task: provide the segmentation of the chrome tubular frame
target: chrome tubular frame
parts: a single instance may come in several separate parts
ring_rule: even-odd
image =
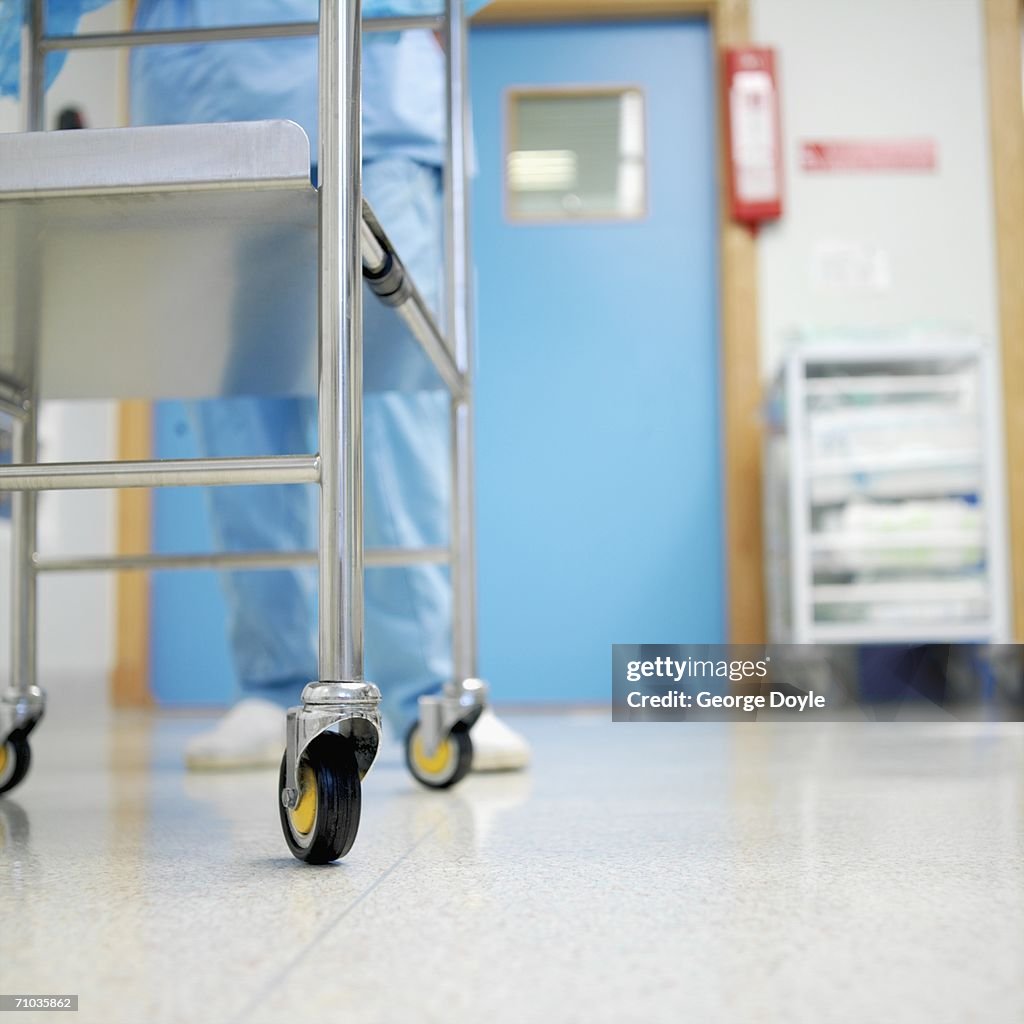
[[[299,797],[298,765],[305,747],[323,732],[332,729],[355,739],[361,776],[370,769],[380,742],[380,690],[363,679],[363,537],[361,167],[361,0],[340,0],[320,5],[319,46],[319,320],[318,441],[321,460],[319,531],[319,679],[303,690],[301,706],[288,710],[285,786],[280,797],[285,807],[295,807]]]
[[[432,756],[456,723],[471,726],[487,704],[488,689],[477,677],[475,522],[473,479],[473,421],[472,398],[473,360],[470,239],[468,214],[469,114],[467,87],[467,33],[462,0],[446,0],[444,16],[447,72],[447,152],[445,187],[446,308],[445,325],[452,342],[455,365],[464,383],[463,392],[451,396],[451,505],[450,542],[451,552],[453,677],[438,694],[419,698],[420,736],[427,757]]]
[[[271,551],[211,552],[203,554],[143,554],[137,555],[57,557],[35,555],[34,562],[36,572],[88,572],[113,571],[193,570],[197,569],[242,570],[277,569],[318,564],[318,551],[270,550]],[[377,548],[364,550],[364,565],[369,567],[394,568],[422,564],[447,564],[449,560],[448,548]]]
[[[288,22],[284,23],[244,25],[187,29],[100,33],[86,33],[64,36],[49,36],[42,39],[39,52],[66,51],[177,44],[191,44],[271,38],[290,38],[316,36],[319,30],[319,22]],[[370,32],[397,32],[419,29],[438,31],[442,26],[442,19],[434,16],[402,17],[366,19],[362,24],[362,30]]]
[[[321,2],[318,22],[162,31],[46,36],[44,0],[31,0],[24,72],[25,130],[44,130],[44,62],[48,52],[276,37],[319,36],[319,296],[318,455],[123,463],[37,464],[37,400],[16,383],[0,379],[0,412],[14,419],[15,465],[0,468],[0,491],[13,491],[11,687],[0,699],[0,741],[16,728],[31,728],[43,713],[44,698],[36,683],[36,576],[41,571],[120,571],[202,567],[254,569],[316,563],[319,569],[319,680],[304,688],[301,706],[289,710],[284,803],[293,807],[298,792],[297,765],[307,745],[329,728],[354,738],[361,775],[370,769],[380,739],[379,689],[363,679],[362,400],[362,279],[398,312],[431,361],[451,396],[451,533],[448,548],[366,551],[365,564],[389,567],[449,561],[453,587],[453,677],[438,696],[420,699],[421,736],[431,754],[456,724],[472,725],[487,702],[487,686],[477,679],[472,409],[473,356],[469,230],[467,210],[469,140],[466,67],[467,39],[462,0],[446,0],[444,15],[361,20],[360,0]],[[385,234],[361,201],[360,32],[431,29],[444,34],[447,66],[447,163],[445,183],[445,249],[448,269],[444,313],[446,341]],[[319,551],[45,558],[36,553],[36,491],[52,489],[315,483],[320,487]]]
[[[44,490],[63,490],[181,486],[284,484],[318,483],[320,479],[320,457],[305,455],[176,460],[62,463],[35,463],[34,454],[22,464],[0,467],[0,491],[33,492]],[[33,406],[29,406],[29,413],[19,421],[28,433],[35,434]]]
[[[0,698],[0,742],[4,742],[16,730],[31,731],[45,712],[45,694],[37,684],[36,660],[37,644],[37,581],[34,563],[36,548],[37,496],[31,489],[12,494],[11,522],[11,628],[10,673],[8,689]],[[41,43],[45,35],[45,14],[43,0],[33,0],[29,11],[23,80],[25,91],[25,127],[29,132],[43,129],[44,62]],[[37,457],[38,403],[33,391],[4,380],[3,388],[6,410],[12,417],[12,461],[24,465],[35,464]],[[29,375],[35,376],[33,364]]]
[[[37,634],[36,630],[37,582],[34,560],[36,541],[36,494],[32,491],[22,491],[12,494],[11,622],[10,679],[9,687],[0,700],[0,741],[4,741],[16,730],[30,731],[40,720],[45,710],[45,693],[37,686],[36,671]],[[25,404],[23,416],[13,419],[12,456],[17,463],[35,462],[37,429],[34,404]]]

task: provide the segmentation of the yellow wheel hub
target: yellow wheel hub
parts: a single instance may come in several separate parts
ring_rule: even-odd
[[[8,757],[8,744],[5,742],[0,748],[0,774],[2,774],[6,768]]]
[[[316,820],[317,806],[317,790],[313,771],[307,763],[301,766],[299,781],[300,791],[299,800],[295,808],[289,811],[292,824],[296,832],[302,835],[309,835],[312,831]]]
[[[417,767],[426,774],[432,775],[442,772],[452,757],[452,740],[448,737],[440,744],[432,756],[427,756],[421,735],[417,731],[413,740],[413,757]]]

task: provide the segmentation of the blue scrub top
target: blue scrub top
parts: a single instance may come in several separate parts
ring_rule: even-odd
[[[279,118],[291,119],[302,125],[310,139],[312,154],[317,152],[317,41],[313,37],[138,48],[132,53],[132,122],[136,124],[192,123]],[[400,156],[438,167],[444,163],[445,111],[444,55],[431,32],[414,31],[399,33],[366,33],[363,43],[363,160]],[[137,29],[158,29],[317,20],[319,0],[247,0],[229,5],[220,0],[140,0],[136,16]],[[20,30],[26,7],[26,0],[0,0],[0,94],[18,95]],[[48,33],[73,33],[81,14],[104,5],[108,0],[48,0]],[[439,0],[364,0],[363,13],[366,18],[440,13]],[[47,85],[57,74],[62,58],[57,54],[47,65]],[[464,4],[467,15],[482,7],[487,0],[469,0]]]

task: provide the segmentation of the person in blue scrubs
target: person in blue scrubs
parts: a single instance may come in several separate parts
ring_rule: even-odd
[[[363,190],[430,307],[438,311],[442,295],[445,74],[443,52],[432,32],[420,31],[363,34]],[[312,569],[225,573],[233,654],[244,697],[213,731],[195,738],[186,751],[187,764],[197,769],[270,765],[280,758],[284,708],[297,702],[303,683],[317,677],[316,577]],[[133,124],[197,123],[282,118],[300,123],[317,153],[317,40],[307,37],[136,48],[131,63],[131,112]],[[365,542],[368,547],[420,547],[446,544],[449,516],[449,402],[444,390],[368,392],[364,400]],[[451,674],[451,587],[445,566],[367,569],[365,586],[367,675],[381,686],[388,723],[402,736],[416,719],[418,696],[435,691]],[[204,455],[288,454],[316,451],[315,399],[235,398],[193,403],[196,428]],[[211,488],[208,498],[215,535],[224,550],[307,549],[316,547],[316,505],[307,488],[279,486]],[[318,0],[251,0],[226,6],[217,0],[139,0],[134,27],[144,30],[317,20]],[[521,768],[529,758],[526,742],[488,711],[473,728],[475,770]],[[437,0],[364,0],[364,17],[434,13]],[[368,364],[387,326],[383,311],[372,301],[363,304]],[[99,6],[98,0],[50,0],[63,8]],[[408,359],[423,359],[412,347]]]

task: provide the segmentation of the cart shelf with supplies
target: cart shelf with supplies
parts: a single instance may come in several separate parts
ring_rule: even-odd
[[[789,354],[770,394],[765,464],[765,511],[771,636],[774,642],[868,644],[968,641],[997,644],[1009,639],[1009,594],[1001,415],[993,351],[980,338],[939,336],[824,341],[798,346]]]

